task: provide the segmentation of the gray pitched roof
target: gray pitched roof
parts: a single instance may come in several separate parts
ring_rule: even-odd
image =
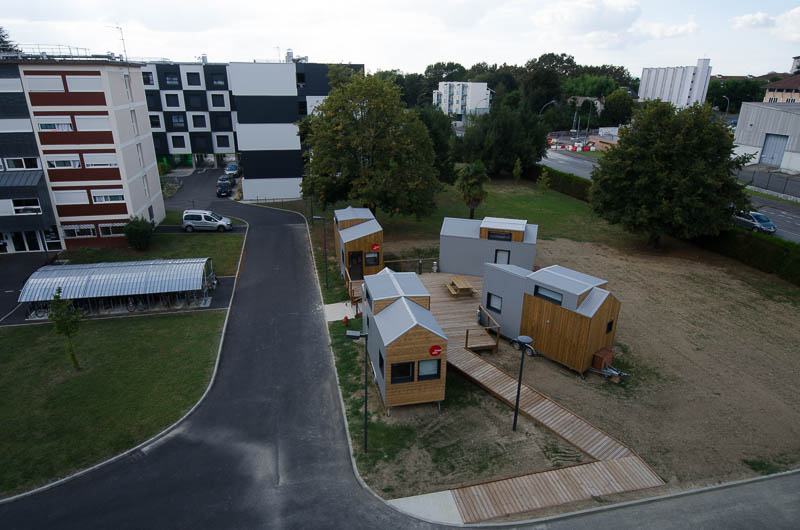
[[[514,275],[525,278],[529,276],[532,272],[531,270],[520,267],[516,265],[510,264],[504,264],[486,263],[485,266],[495,268]]]
[[[481,221],[477,220],[445,217],[442,224],[440,235],[445,236],[467,237],[474,238],[479,238]]]
[[[342,241],[346,243],[383,230],[381,226],[376,220],[372,219],[370,220],[348,228],[339,231],[339,234]]]
[[[400,298],[394,302],[374,317],[375,323],[383,341],[383,345],[389,345],[414,327],[419,326],[447,340],[446,336],[431,312],[406,298]]]
[[[781,103],[773,102],[775,103],[763,102],[744,102],[743,106],[745,105],[774,110],[785,112],[793,114],[800,114],[800,103]]]
[[[607,283],[606,281],[592,276],[575,271],[559,265],[553,265],[528,274],[528,277],[543,285],[554,289],[561,292],[579,295],[597,286]]]
[[[355,208],[349,205],[347,208],[336,210],[334,212],[334,217],[340,221],[344,220],[367,219],[376,219],[369,208]]]
[[[610,294],[610,292],[604,289],[594,286],[577,309],[576,312],[587,317],[592,318],[596,312]]]
[[[368,275],[364,277],[365,287],[369,293],[373,300],[379,300],[399,297],[404,296],[408,297],[431,296],[415,272],[396,272],[388,268],[386,268],[374,275]]]
[[[505,230],[524,230],[523,243],[535,244],[538,233],[538,225],[530,224],[523,220],[519,220],[487,217],[483,221],[468,219],[444,217],[440,234],[442,236],[450,236],[480,239],[480,228],[493,228]]]
[[[525,220],[490,217],[485,217],[479,226],[482,228],[514,231],[524,231],[527,221]]]

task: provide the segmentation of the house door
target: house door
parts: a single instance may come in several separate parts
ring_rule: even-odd
[[[510,250],[505,250],[497,249],[495,252],[495,264],[509,264],[510,260]]]
[[[348,252],[348,268],[351,280],[359,280],[363,279],[363,251],[357,251],[355,252]]]
[[[786,149],[786,145],[789,137],[785,135],[766,134],[764,143],[760,158],[759,163],[766,165],[780,167]]]

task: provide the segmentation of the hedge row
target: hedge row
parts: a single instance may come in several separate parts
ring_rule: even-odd
[[[785,280],[800,286],[800,244],[759,233],[749,232],[738,228],[721,233],[717,236],[705,236],[693,239],[692,242],[702,247],[737,260],[767,273],[774,273]]]
[[[549,187],[554,190],[567,195],[571,196],[580,200],[588,202],[589,198],[589,190],[591,186],[591,181],[581,178],[569,173],[563,172],[547,167],[546,169],[549,180]]]

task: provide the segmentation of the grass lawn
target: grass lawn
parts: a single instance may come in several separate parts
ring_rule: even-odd
[[[757,191],[745,189],[745,193],[754,196],[784,203],[795,206],[800,206],[800,202],[791,201],[778,197]]]
[[[605,152],[601,151],[597,150],[598,151],[581,151],[580,154],[581,154],[593,157],[599,160],[599,159],[603,158]]]
[[[55,333],[51,324],[0,328],[0,417],[3,433],[0,439],[0,498],[12,495],[65,476],[115,455],[149,438],[181,417],[199,398],[206,388],[215,360],[225,313],[221,310],[190,313],[84,321],[75,340],[75,352],[84,369],[74,373],[65,352],[63,339]]]
[[[63,252],[59,258],[69,260],[72,264],[160,259],[209,257],[213,259],[215,273],[219,276],[230,276],[235,274],[244,237],[243,234],[208,232],[197,232],[189,234],[171,234],[155,233],[150,248],[145,251],[138,251],[132,248],[80,248]]]
[[[180,226],[182,223],[182,211],[171,210],[167,210],[164,220],[159,224],[164,225],[171,225]],[[244,225],[245,222],[237,218],[233,217],[231,218],[233,226],[240,225]]]

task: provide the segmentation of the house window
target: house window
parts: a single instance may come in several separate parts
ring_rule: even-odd
[[[534,296],[547,300],[557,305],[561,306],[563,297],[562,294],[544,287],[537,285],[534,290]]]
[[[50,169],[78,169],[82,167],[79,155],[76,154],[72,155],[46,155],[47,163],[47,167]]]
[[[495,252],[495,263],[498,264],[506,264],[506,265],[510,263],[510,251],[506,250],[497,249]]]
[[[441,376],[440,366],[441,368],[441,359],[430,359],[428,360],[420,360],[418,363],[418,379],[419,381],[435,379],[439,379]]]
[[[160,117],[157,115],[149,115],[149,119],[151,127],[154,128],[160,128],[161,126]]]
[[[365,255],[365,266],[379,266],[379,252],[367,252]]]
[[[5,166],[7,170],[39,169],[39,162],[38,158],[5,158]]]
[[[224,95],[220,94],[212,94],[211,96],[212,106],[215,107],[225,107],[225,100]]]
[[[197,72],[187,72],[186,76],[187,78],[187,85],[194,86],[199,86],[201,85],[200,74]]]
[[[86,190],[54,190],[53,194],[54,196],[56,205],[65,205],[90,204]]]
[[[30,199],[12,199],[12,203],[15,215],[22,215],[41,214],[41,208],[38,199],[34,198]]]
[[[147,180],[147,175],[145,174],[142,179],[143,184],[143,188],[145,196],[145,197],[150,198],[149,187]],[[151,215],[151,220],[152,218],[152,213]]]
[[[298,115],[303,116],[307,115],[307,102],[305,101],[302,101],[298,102]]]
[[[186,125],[185,121],[185,117],[181,114],[176,114],[178,115],[173,115],[171,118],[173,128],[180,129],[184,129]]]
[[[179,78],[177,73],[166,73],[165,76],[165,82],[167,85],[178,86],[179,84]]]
[[[414,362],[405,362],[403,363],[393,363],[391,366],[391,383],[394,384],[396,383],[413,382],[414,378]]]
[[[84,225],[63,225],[64,239],[81,238],[89,238],[96,237],[96,230],[94,225],[88,224]]]
[[[141,144],[136,144],[137,155],[140,168],[144,168],[144,162],[143,153],[142,149]]]
[[[216,135],[217,146],[220,148],[226,148],[230,147],[230,140],[229,136],[225,135]]]
[[[92,202],[95,203],[121,202],[125,202],[125,199],[122,190],[92,190]]]
[[[491,293],[487,293],[487,307],[492,310],[498,313],[501,313],[502,307],[502,297],[500,297]]]
[[[160,110],[160,104],[158,92],[148,90],[145,95],[146,97],[147,106],[149,110]]]
[[[130,77],[128,74],[124,74],[123,76],[126,93],[129,102],[132,101],[132,95],[130,83]]]
[[[100,224],[98,225],[101,237],[107,237],[124,236],[124,231],[125,223],[109,223],[105,224]]]
[[[303,88],[305,85],[305,73],[301,72],[297,72],[299,73],[296,73],[296,83],[298,88]]]
[[[138,136],[139,134],[138,123],[136,117],[135,111],[131,109],[130,114],[130,115],[132,123],[132,128],[134,136]]]
[[[175,148],[186,148],[185,139],[183,136],[174,136],[171,138],[172,142],[172,147]]]
[[[37,118],[38,129],[41,131],[48,131],[69,132],[74,131],[71,118],[68,116],[49,116],[47,117],[41,117]]]
[[[165,102],[167,107],[180,107],[178,95],[176,94],[166,94],[165,97]]]
[[[220,73],[211,73],[211,81],[212,87],[219,88],[225,88],[226,84],[225,74]]]
[[[151,72],[142,72],[142,77],[144,86],[145,85],[150,85],[150,86],[154,85],[154,80],[153,73]]]
[[[192,118],[193,126],[197,128],[202,128],[206,127],[206,121],[205,116],[201,115],[193,115]]]
[[[488,230],[487,238],[491,240],[506,241],[512,241],[512,235],[510,232],[496,231]]]
[[[154,210],[152,205],[148,206],[148,213],[150,221],[153,222],[154,220]]]
[[[382,354],[384,353],[379,350],[379,368],[382,379],[385,379],[384,357],[384,355]]]
[[[116,156],[114,153],[85,153],[83,157],[86,168],[118,167]]]
[[[614,321],[613,319],[607,323],[606,334],[608,334],[612,332],[614,325]]]

